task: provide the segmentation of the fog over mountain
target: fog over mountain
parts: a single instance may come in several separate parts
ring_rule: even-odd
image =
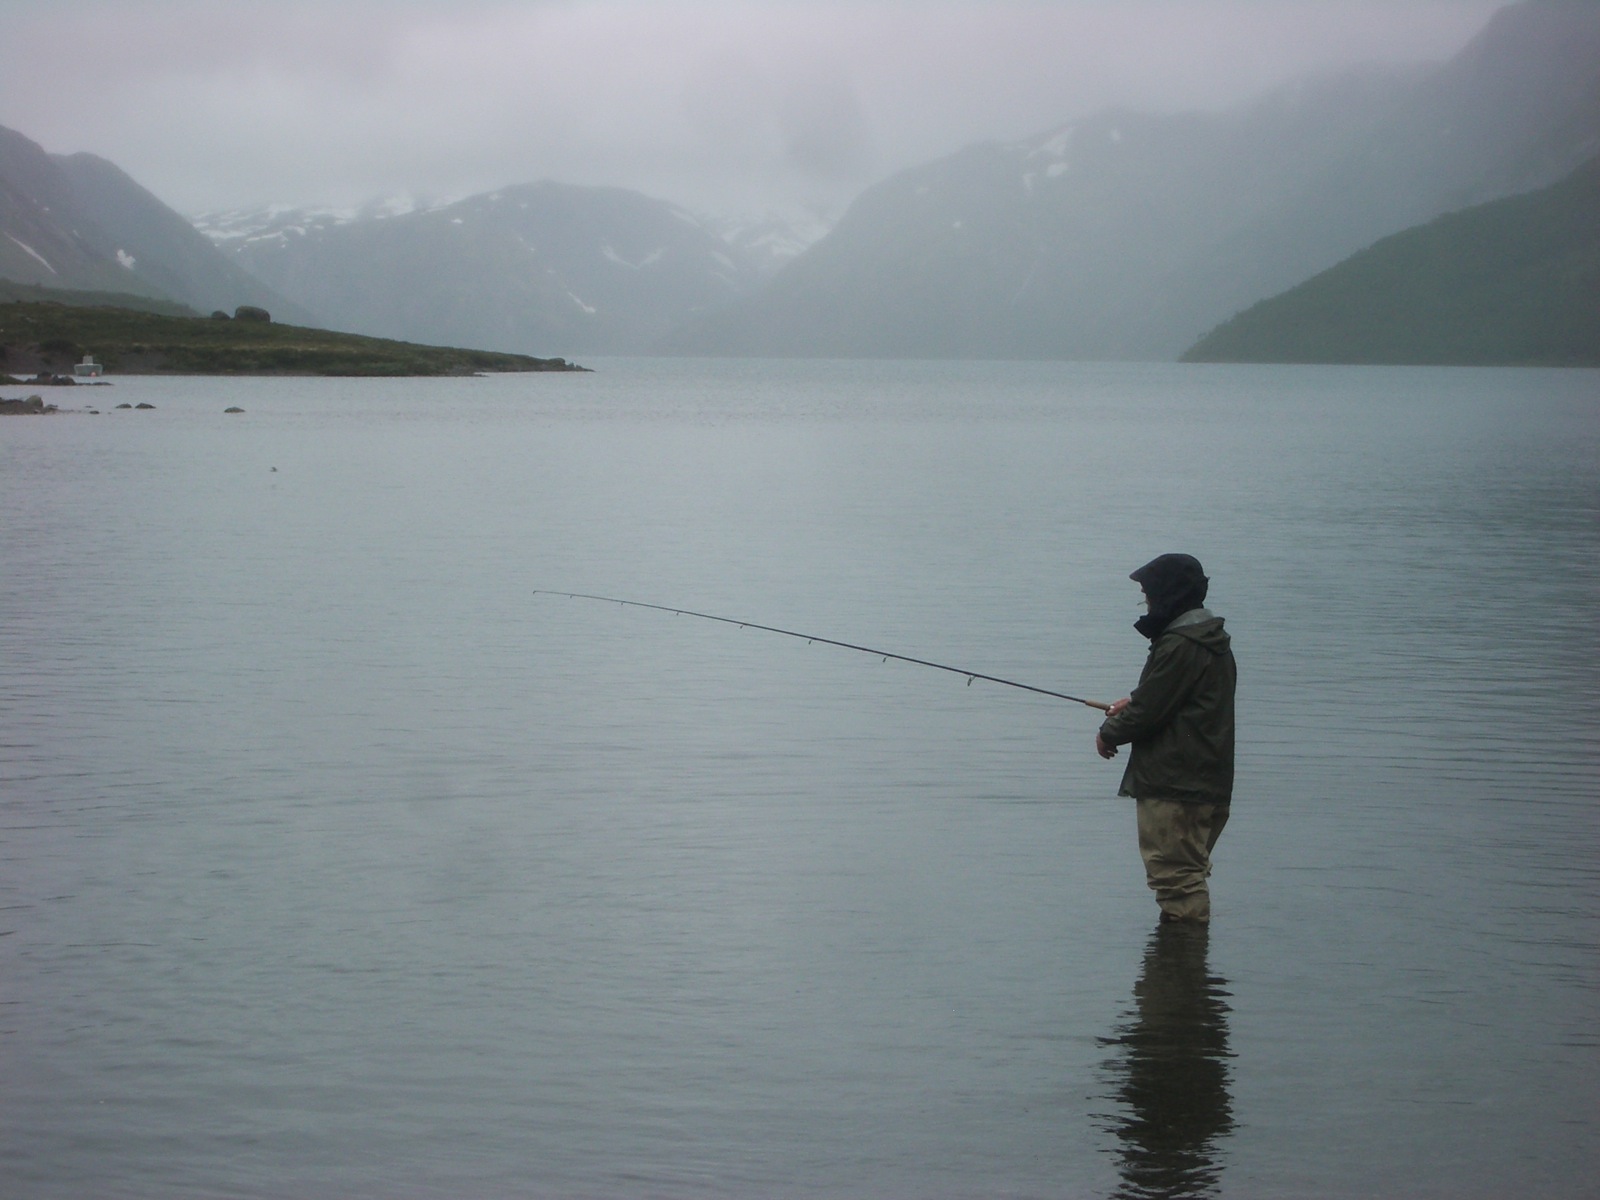
[[[1161,6],[1066,0],[1059,6],[994,4],[987,25],[964,3],[933,6],[926,29],[886,3],[859,5],[837,30],[858,29],[865,13],[918,46],[881,46],[888,76],[916,61],[949,65],[929,48],[965,29],[971,67],[930,83],[917,99],[938,110],[940,90],[971,98],[975,79],[1009,95],[992,56],[1008,46],[1018,113],[1040,102],[1041,46],[1017,43],[1018,30],[1078,33],[1049,46],[1081,65],[1084,45],[1107,49],[1145,20],[1149,61],[1173,62],[1175,29],[1217,67],[1244,44],[1283,49],[1285,30],[1348,37],[1319,56],[1303,48],[1235,76],[1232,88],[1347,51],[1376,29],[1430,31],[1432,37],[1397,38],[1382,61],[1301,76],[1220,107],[1121,104],[1057,114],[1024,137],[951,143],[858,192],[835,226],[802,202],[751,220],[732,216],[741,189],[709,167],[697,178],[728,206],[689,207],[661,193],[542,170],[500,180],[459,200],[400,200],[346,207],[252,202],[205,213],[198,232],[106,156],[48,154],[30,137],[4,130],[0,152],[0,278],[165,296],[202,309],[257,302],[282,318],[386,336],[550,355],[663,352],[701,354],[1171,359],[1232,313],[1294,285],[1382,237],[1456,208],[1544,186],[1569,171],[1600,145],[1600,6],[1580,0],[1522,0],[1502,10],[1442,64],[1396,57],[1481,11],[1464,0],[1397,5],[1363,0],[1284,6],[1249,0],[1177,0]],[[821,75],[784,137],[788,168],[741,167],[796,200],[800,175],[840,191],[888,154],[864,151],[883,124],[861,83],[870,58],[852,50]],[[419,0],[394,6],[344,80],[383,96],[398,26],[457,38],[428,46],[448,58],[507,16],[466,2],[452,14]],[[773,98],[724,63],[677,95],[734,151]],[[582,13],[603,27],[624,8],[671,53],[682,33],[656,9],[592,2],[547,8],[516,30],[559,40]],[[160,18],[188,12],[203,42],[264,0],[191,7],[183,0],[96,7],[103,24],[120,29],[129,10]],[[310,31],[366,5],[319,9],[288,3],[282,27],[258,30],[250,59],[270,76],[290,60],[283,29]],[[132,29],[128,51],[81,80],[91,90],[120,75],[135,92],[177,61]],[[456,91],[436,103],[463,162],[505,129],[463,121]],[[425,147],[438,131],[425,121],[414,130],[416,178],[389,194],[439,194]],[[335,79],[334,40],[319,48],[300,40],[307,77]],[[458,90],[494,89],[499,60],[486,50],[481,72],[467,71]],[[63,0],[59,6],[22,6],[37,30],[89,0]],[[1168,95],[1228,92],[1202,72],[1174,81]],[[765,30],[807,28],[795,6],[774,3]],[[714,6],[748,34],[757,5]],[[722,29],[694,4],[683,20],[707,34]],[[219,161],[204,139],[189,148],[194,162]],[[318,111],[337,126],[351,117],[331,101]],[[594,60],[593,78],[617,79],[615,62]],[[306,132],[307,171],[326,146]],[[638,178],[652,176],[653,149],[640,149]],[[262,117],[253,108],[237,129],[249,137]],[[282,199],[306,171],[285,169]],[[642,119],[628,136],[666,135]],[[73,112],[78,77],[60,92]],[[554,116],[525,116],[544,133]],[[616,58],[640,65],[631,42]]]
[[[701,354],[1171,359],[1233,312],[1322,270],[1377,239],[1452,209],[1548,184],[1571,170],[1600,146],[1600,6],[1566,0],[1526,0],[1501,12],[1471,44],[1441,68],[1367,70],[1289,86],[1225,113],[1169,116],[1113,109],[1020,142],[978,144],[869,188],[831,233],[784,271],[759,297],[698,321],[668,340],[666,349]]]
[[[979,140],[1021,138],[1109,105],[1161,112],[1223,108],[1293,79],[1354,63],[1440,61],[1459,51],[1503,0],[671,0],[5,0],[0,121],[57,153],[89,151],[114,162],[184,214],[271,205],[356,207],[374,198],[412,192],[439,203],[538,180],[630,189],[717,217],[839,213],[866,185]]]

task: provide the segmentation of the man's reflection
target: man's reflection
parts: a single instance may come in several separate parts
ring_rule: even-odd
[[[1113,1119],[1122,1182],[1115,1195],[1126,1200],[1169,1200],[1216,1195],[1221,1171],[1218,1144],[1232,1129],[1224,980],[1207,975],[1208,930],[1204,924],[1166,923],[1152,933],[1134,995],[1135,1005],[1108,1044],[1121,1046],[1121,1053],[1107,1064],[1122,1112]]]

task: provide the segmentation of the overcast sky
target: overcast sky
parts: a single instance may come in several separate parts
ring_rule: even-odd
[[[978,140],[1028,137],[1111,103],[1163,111],[1226,106],[1293,77],[1350,63],[1441,60],[1464,46],[1502,0],[723,0],[0,0],[6,64],[0,71],[0,121],[57,153],[90,151],[108,158],[183,213],[265,203],[352,203],[401,192],[442,200],[536,179],[626,186],[710,212],[745,213],[810,204],[837,209],[869,182]]]

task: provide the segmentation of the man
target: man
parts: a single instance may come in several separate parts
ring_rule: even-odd
[[[1142,588],[1148,611],[1134,625],[1152,644],[1138,684],[1130,696],[1114,703],[1096,736],[1096,749],[1103,759],[1115,757],[1121,744],[1132,747],[1118,794],[1135,798],[1140,851],[1164,921],[1209,922],[1209,891],[1210,855],[1227,820],[1233,784],[1235,663],[1222,619],[1203,607],[1209,582],[1199,562],[1187,554],[1163,554],[1129,575]]]

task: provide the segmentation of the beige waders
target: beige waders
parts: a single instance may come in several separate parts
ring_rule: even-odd
[[[1210,855],[1230,814],[1228,805],[1199,804],[1157,799],[1136,800],[1139,848],[1146,868],[1148,885],[1155,893],[1164,920],[1207,922],[1210,918],[1210,902],[1207,881],[1211,868]]]

